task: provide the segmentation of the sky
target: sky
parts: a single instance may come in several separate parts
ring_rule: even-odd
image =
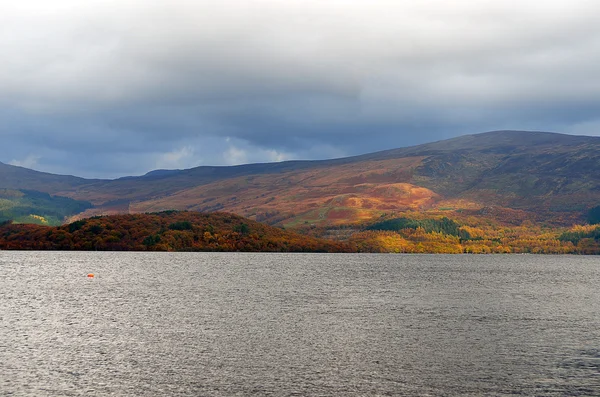
[[[452,0],[211,0],[75,0],[0,0],[0,161],[41,171],[95,178],[110,178],[143,174],[154,169],[179,169],[205,165],[228,165],[289,160],[334,158],[424,143],[466,134],[505,129],[550,131],[582,135],[600,135],[600,0]]]

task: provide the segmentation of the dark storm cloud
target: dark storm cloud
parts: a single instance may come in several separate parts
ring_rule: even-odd
[[[1,160],[52,172],[109,177],[142,173],[155,168],[182,168],[205,164],[230,164],[298,158],[322,158],[356,154],[495,129],[532,129],[596,135],[600,130],[600,53],[599,2],[580,0],[507,2],[499,0],[465,1],[308,0],[134,1],[25,1],[0,3],[0,116]]]

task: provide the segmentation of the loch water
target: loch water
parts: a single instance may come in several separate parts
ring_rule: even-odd
[[[0,396],[191,396],[422,396],[600,396],[600,257],[574,256],[494,255],[423,255],[199,253],[1,252],[0,257]]]

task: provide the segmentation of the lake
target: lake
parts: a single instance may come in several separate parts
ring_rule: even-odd
[[[485,256],[451,255],[183,253],[0,252],[0,258],[0,395],[63,396],[91,395],[144,396],[190,395],[355,396],[419,395],[428,396],[523,395],[540,396],[600,395],[600,257],[511,255]]]

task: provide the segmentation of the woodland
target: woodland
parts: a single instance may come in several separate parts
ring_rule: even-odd
[[[521,253],[542,254],[600,254],[600,226],[592,224],[577,225],[567,228],[546,227],[526,221],[519,225],[498,225],[477,217],[470,227],[445,217],[413,219],[403,217],[389,219],[359,227],[355,225],[332,228],[309,227],[291,231],[278,227],[269,226],[237,215],[226,213],[203,213],[183,211],[165,211],[157,213],[98,216],[80,220],[60,226],[50,226],[30,224],[18,224],[8,220],[0,224],[0,250],[101,250],[124,251],[239,251],[272,252],[331,252],[489,254]]]

